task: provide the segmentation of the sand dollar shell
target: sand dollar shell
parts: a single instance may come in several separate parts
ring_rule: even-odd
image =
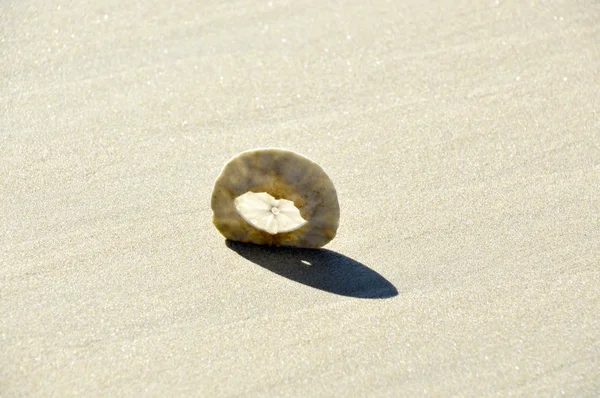
[[[330,179],[319,165],[307,158],[291,151],[279,149],[258,149],[241,153],[229,161],[216,181],[212,197],[213,222],[216,227],[227,239],[264,245],[291,246],[313,248],[322,247],[334,238],[339,224],[340,211],[336,191]]]

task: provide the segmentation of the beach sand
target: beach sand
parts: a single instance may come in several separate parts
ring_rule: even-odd
[[[594,0],[568,1],[284,1],[64,2],[9,0],[0,5],[0,396],[507,396],[597,396],[600,386],[600,4]],[[260,147],[289,148],[321,164],[336,186],[342,213],[337,237],[321,251],[272,249],[227,242],[212,225],[210,203],[214,181],[225,163],[239,152]]]

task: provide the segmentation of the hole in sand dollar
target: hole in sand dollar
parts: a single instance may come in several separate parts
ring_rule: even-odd
[[[247,222],[254,227],[273,235],[279,233],[290,232],[298,229],[308,222],[302,218],[299,210],[292,201],[285,199],[277,199],[265,192],[248,192],[237,197],[234,202],[238,214]]]

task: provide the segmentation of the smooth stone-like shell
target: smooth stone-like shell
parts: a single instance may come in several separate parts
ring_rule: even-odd
[[[267,245],[313,248],[322,247],[334,238],[339,224],[340,211],[336,191],[332,182],[320,166],[311,160],[291,151],[279,149],[259,149],[244,152],[233,158],[227,163],[215,183],[212,198],[213,222],[217,229],[229,240]],[[235,198],[249,192],[265,192],[277,199],[292,200],[307,223],[298,229],[288,232],[273,234],[257,229],[243,219],[234,205]]]

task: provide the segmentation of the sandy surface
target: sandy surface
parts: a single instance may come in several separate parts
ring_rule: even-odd
[[[597,396],[600,390],[600,3],[594,0],[556,1],[270,1],[56,2],[7,0],[0,7],[0,395],[85,396],[195,395],[384,396],[446,395]],[[285,147],[312,158],[326,170],[338,189],[342,215],[338,236],[322,251],[271,250],[226,243],[211,222],[210,199],[213,183],[224,163],[238,152],[257,147]]]

